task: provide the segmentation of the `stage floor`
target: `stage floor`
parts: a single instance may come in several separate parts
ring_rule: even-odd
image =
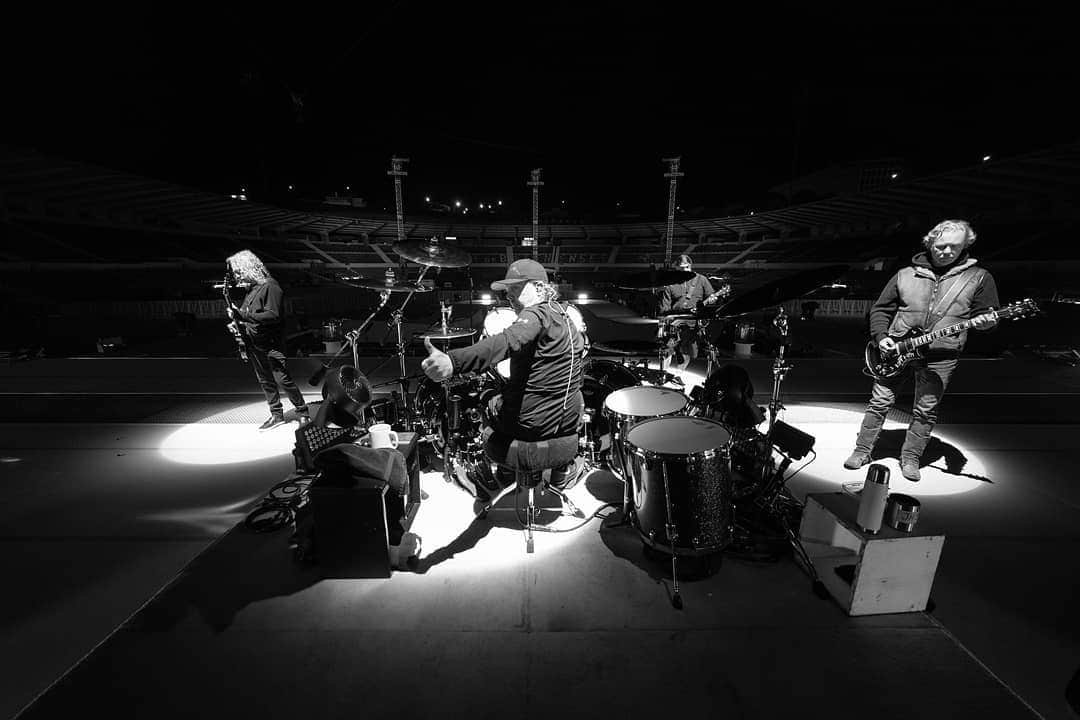
[[[49,717],[99,709],[125,716],[214,716],[253,712],[335,717],[357,710],[373,716],[506,715],[529,717],[700,711],[766,718],[799,712],[844,717],[953,717],[962,712],[991,717],[1071,717],[1063,690],[1080,663],[1080,622],[1067,608],[1080,578],[1080,493],[1071,476],[1077,427],[1058,417],[1043,424],[996,422],[942,424],[918,485],[901,479],[894,457],[880,460],[892,469],[892,489],[923,500],[922,522],[942,529],[947,537],[932,594],[933,612],[853,618],[811,593],[809,582],[789,558],[773,564],[727,558],[712,576],[681,581],[684,610],[672,609],[669,568],[644,555],[636,531],[595,520],[572,532],[537,534],[535,555],[527,555],[509,495],[486,520],[475,520],[471,498],[432,472],[422,478],[426,494],[412,528],[423,539],[420,566],[387,579],[322,579],[316,569],[295,564],[287,547],[288,531],[256,535],[243,528],[242,518],[291,468],[292,425],[257,433],[266,408],[257,398],[239,396],[223,411],[220,399],[169,396],[169,406],[184,422],[145,419],[141,422],[7,422],[0,440],[0,485],[8,502],[0,523],[7,591],[0,596],[0,718],[30,705],[25,717]],[[783,419],[815,437],[817,458],[788,483],[795,494],[836,490],[863,475],[840,468],[856,431],[861,404],[792,395]],[[587,514],[622,496],[620,484],[597,470],[571,492]],[[880,446],[886,454],[898,444],[901,424],[891,423]],[[580,521],[544,513],[544,521],[563,530]]]

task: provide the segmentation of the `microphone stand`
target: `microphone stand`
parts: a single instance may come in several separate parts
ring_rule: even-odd
[[[373,320],[375,316],[388,302],[390,295],[390,291],[383,291],[380,295],[380,304],[369,315],[358,328],[345,334],[346,341],[334,356],[325,362],[308,381],[309,385],[316,386],[320,384],[335,360],[344,353],[346,349],[351,347],[352,351],[354,367],[359,368],[358,351],[356,345],[356,341]]]

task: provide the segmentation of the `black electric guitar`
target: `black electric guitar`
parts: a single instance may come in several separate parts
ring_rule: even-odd
[[[926,346],[940,338],[956,335],[974,326],[974,320],[970,319],[928,333],[920,334],[920,330],[915,329],[903,336],[893,338],[896,342],[896,347],[892,352],[886,353],[880,349],[878,343],[872,340],[868,342],[865,351],[865,364],[867,373],[877,379],[891,378],[900,374],[910,362],[926,355]],[[995,317],[998,321],[1024,318],[1040,312],[1037,305],[1032,299],[1023,299],[986,314]]]
[[[240,359],[246,363],[249,361],[244,333],[237,319],[233,315],[231,309],[233,305],[230,293],[233,286],[232,279],[230,274],[226,274],[225,278],[221,285],[226,308],[226,312],[230,319],[226,326],[236,342]]]

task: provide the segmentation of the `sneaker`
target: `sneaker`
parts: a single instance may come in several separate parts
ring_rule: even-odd
[[[870,455],[867,453],[859,451],[854,451],[843,463],[844,468],[851,470],[858,469],[870,463],[871,459]]]
[[[282,414],[272,414],[258,429],[261,431],[265,431],[284,424],[286,422]]]
[[[901,460],[901,472],[904,478],[912,482],[917,482],[921,480],[920,469],[918,460],[907,458]]]

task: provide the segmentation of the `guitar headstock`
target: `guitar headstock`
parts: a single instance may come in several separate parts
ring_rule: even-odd
[[[1028,297],[1022,300],[1013,302],[996,311],[998,317],[1004,319],[1013,319],[1032,316],[1041,312],[1036,302]]]

